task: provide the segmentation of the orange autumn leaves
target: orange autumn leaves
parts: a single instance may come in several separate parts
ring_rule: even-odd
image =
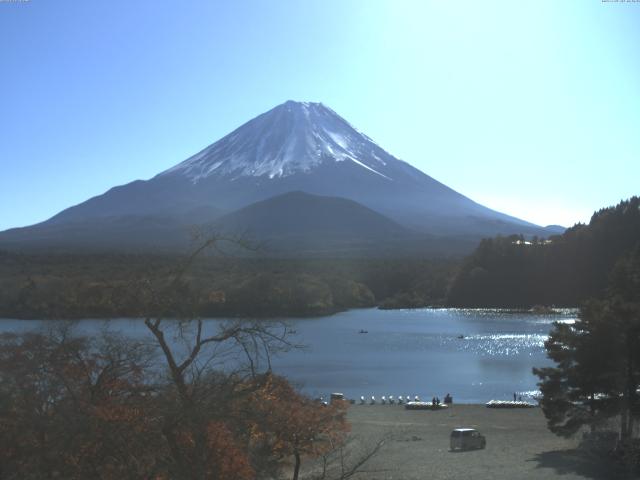
[[[338,401],[326,407],[301,395],[283,378],[269,374],[244,379],[230,378],[218,373],[195,390],[209,388],[216,401],[208,393],[202,401],[194,398],[193,408],[188,408],[176,400],[175,388],[149,366],[150,355],[143,346],[117,338],[108,340],[39,335],[5,335],[0,338],[0,478],[131,479],[209,478],[221,480],[249,480],[287,468],[299,459],[320,455],[340,445],[349,429],[345,418],[346,404]],[[226,384],[234,385],[225,391]]]
[[[149,386],[143,382],[139,362],[145,354],[140,345],[128,344],[98,345],[98,341],[81,338],[69,338],[31,334],[22,336],[4,334],[0,340],[0,459],[2,478],[132,478],[154,468],[158,462],[152,451],[160,445],[153,431],[153,420],[146,406],[152,397]]]
[[[350,428],[346,420],[347,402],[335,401],[325,406],[298,393],[284,378],[269,374],[263,387],[254,393],[252,400],[255,409],[256,419],[252,426],[253,441],[268,443],[275,456],[284,457],[297,453],[314,456],[324,453],[342,443]]]
[[[264,463],[281,467],[293,464],[296,457],[315,457],[338,447],[343,443],[349,430],[346,416],[347,402],[339,401],[327,406],[301,395],[283,378],[267,373],[237,387],[242,392],[228,409],[226,418],[211,421],[206,427],[206,440],[207,444],[206,459],[208,478],[236,480],[252,480]],[[197,448],[193,432],[182,438],[181,448]]]
[[[242,480],[250,480],[255,478],[255,471],[251,465],[247,451],[243,449],[234,435],[224,422],[217,421],[209,424],[207,428],[208,465],[207,472],[207,478],[233,479]]]

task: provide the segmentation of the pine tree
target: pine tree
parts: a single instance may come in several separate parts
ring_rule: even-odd
[[[640,247],[633,252],[619,261],[612,275],[612,280],[605,299],[587,301],[581,309],[578,321],[574,324],[556,324],[545,346],[549,357],[556,363],[555,367],[534,369],[534,373],[541,378],[540,386],[543,397],[541,402],[550,430],[560,435],[571,435],[587,425],[594,429],[605,420],[620,415],[620,438],[624,441],[634,438],[634,424],[640,416],[640,405],[637,388],[640,384]]]

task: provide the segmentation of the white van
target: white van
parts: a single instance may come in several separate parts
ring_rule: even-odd
[[[470,428],[456,428],[451,432],[450,441],[450,450],[484,449],[486,445],[486,440],[484,436],[479,433],[476,429]]]

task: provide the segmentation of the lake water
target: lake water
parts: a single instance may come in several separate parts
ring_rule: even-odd
[[[285,353],[273,360],[273,370],[288,377],[310,395],[327,397],[332,392],[341,391],[349,398],[409,395],[429,399],[451,393],[456,402],[483,403],[491,399],[512,399],[513,393],[527,395],[537,390],[537,378],[532,373],[532,367],[551,365],[545,355],[544,344],[554,321],[571,322],[576,318],[576,310],[564,310],[556,314],[543,315],[494,310],[457,309],[380,310],[373,309],[357,309],[325,317],[286,320],[295,332],[294,341],[307,347]],[[119,319],[108,322],[108,328],[136,337],[148,335],[141,320]],[[21,331],[39,328],[44,322],[7,320],[0,320],[0,331]],[[84,320],[77,323],[82,333],[93,333],[105,328],[105,322],[97,320]],[[210,320],[212,326],[219,320]]]

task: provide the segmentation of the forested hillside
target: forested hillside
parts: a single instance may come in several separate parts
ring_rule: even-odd
[[[610,273],[616,261],[640,243],[640,198],[634,197],[613,207],[602,209],[593,215],[588,225],[578,224],[566,231],[563,235],[542,239],[535,238],[528,240],[518,236],[500,237],[483,240],[474,253],[465,260],[449,291],[448,302],[451,306],[472,307],[500,307],[519,308],[540,305],[575,306],[587,298],[600,296],[607,285]]]
[[[406,308],[426,306],[529,308],[536,305],[577,306],[585,299],[600,296],[607,284],[612,267],[619,258],[640,244],[640,198],[634,197],[615,206],[597,211],[588,225],[577,224],[562,235],[543,239],[518,236],[500,237],[482,240],[475,252],[461,262],[457,258],[429,259],[419,258],[299,259],[204,257],[192,266],[186,279],[184,302],[195,302],[201,316],[263,316],[320,315],[346,309],[378,305],[382,308]],[[141,281],[163,282],[185,258],[178,256],[128,255],[34,255],[0,252],[0,317],[27,318],[66,318],[136,316],[140,314],[132,285]]]
[[[229,316],[320,315],[350,308],[367,307],[382,304],[388,307],[442,304],[458,259],[286,259],[215,257],[204,256],[193,265],[184,279],[184,287],[189,293],[183,295],[183,303],[195,302],[199,314],[209,316]],[[141,314],[135,286],[141,282],[152,282],[160,287],[186,259],[178,256],[127,255],[31,255],[0,252],[0,318],[71,318],[137,316]]]

